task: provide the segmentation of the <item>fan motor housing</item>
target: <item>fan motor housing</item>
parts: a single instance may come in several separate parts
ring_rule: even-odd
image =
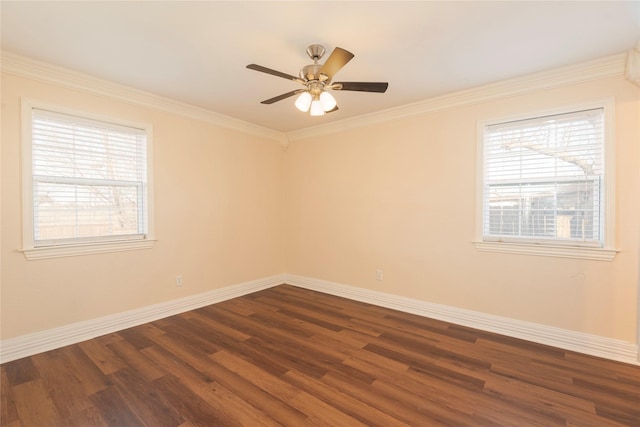
[[[300,72],[300,77],[305,80],[310,81],[315,80],[319,80],[319,72],[321,68],[321,64],[310,64],[303,67]]]

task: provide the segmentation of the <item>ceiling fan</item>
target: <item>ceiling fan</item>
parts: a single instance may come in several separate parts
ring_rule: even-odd
[[[304,88],[291,91],[281,95],[262,101],[261,104],[271,104],[295,95],[300,94],[295,102],[295,107],[304,112],[309,112],[313,116],[320,116],[338,109],[336,100],[326,89],[339,90],[384,93],[388,87],[388,82],[332,82],[333,76],[354,57],[353,53],[339,47],[334,49],[323,65],[317,62],[322,58],[326,51],[322,45],[312,44],[306,48],[307,55],[313,60],[313,64],[306,65],[300,71],[298,77],[255,64],[248,64],[247,68],[297,82],[302,84]]]

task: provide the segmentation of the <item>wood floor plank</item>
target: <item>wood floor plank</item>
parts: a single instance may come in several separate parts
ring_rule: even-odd
[[[305,422],[305,425],[326,426],[339,426],[362,427],[368,426],[354,418],[349,414],[342,412],[338,409],[328,404],[314,396],[305,392],[302,392],[291,399],[290,404],[298,409],[302,412],[308,414],[308,418]]]
[[[93,340],[90,340],[79,343],[78,345],[100,370],[103,374],[107,375],[117,371],[117,370],[125,368],[127,365],[119,358],[106,346],[107,342],[101,341],[98,338]],[[115,342],[114,340],[109,340],[108,343]]]
[[[173,316],[171,324],[163,328],[165,332],[165,336],[169,336],[174,340],[180,341],[198,350],[208,354],[211,354],[223,348],[215,342],[209,339],[205,332],[203,334],[203,329],[190,323],[180,315],[176,316]]]
[[[268,394],[255,385],[232,372],[208,357],[209,355],[203,353],[199,353],[195,347],[190,348],[178,345],[165,337],[161,343],[165,349],[187,363],[195,369],[213,379],[235,393],[238,389],[238,395],[254,406],[263,410],[268,410],[274,419],[280,422],[296,420],[301,421],[306,420],[307,416],[296,411],[284,402],[277,398]]]
[[[471,389],[480,389],[484,387],[484,380],[480,378],[464,374],[451,369],[441,367],[429,358],[403,353],[397,349],[391,349],[387,347],[375,344],[369,344],[364,349],[388,358],[395,361],[409,365],[409,370],[431,378],[436,378],[454,384]]]
[[[135,426],[148,427],[241,426],[411,426],[494,427],[499,426],[640,427],[640,366],[625,364],[389,309],[286,285],[282,285],[2,365],[1,369],[0,427],[26,427],[61,426],[68,427]]]
[[[568,395],[537,386],[526,384],[503,378],[496,377],[486,382],[485,392],[508,404],[514,405],[550,415],[557,414],[563,417],[568,424],[572,423],[584,426],[603,426],[620,426],[620,424],[611,422],[600,418],[596,420],[596,413],[595,406],[592,402],[573,396]]]
[[[125,339],[125,340],[117,342],[107,345],[108,348],[125,363],[126,363],[128,368],[133,368],[137,374],[141,375],[148,381],[152,381],[163,376],[164,372],[158,368],[148,360],[144,354],[139,351],[135,346]],[[153,343],[149,339],[148,343]],[[146,348],[150,346],[145,346],[142,348]]]
[[[153,343],[145,334],[144,330],[149,328],[130,328],[118,332],[118,335],[131,345],[138,351],[153,345]],[[152,334],[153,329],[150,329]]]
[[[104,419],[98,410],[94,405],[81,411],[73,413],[69,418],[65,419],[65,425],[70,426],[102,427],[109,427],[110,424]]]
[[[477,340],[477,335],[467,330],[450,328],[450,325],[440,321],[434,321],[433,319],[419,318],[419,316],[402,313],[404,315],[395,314],[387,315],[379,322],[386,327],[386,331],[394,333],[403,332],[430,338],[436,342],[456,340],[460,340],[473,343]]]
[[[260,427],[274,427],[283,425],[271,417],[271,412],[268,413],[255,407],[225,387],[218,384],[215,389],[215,394],[205,393],[202,394],[198,393],[199,396],[214,408],[220,408],[216,411],[228,411],[236,422],[243,426]]]
[[[135,367],[131,366],[120,370],[110,375],[115,387],[126,401],[136,415],[147,424],[160,427],[170,427],[181,424],[185,420],[175,408],[170,403],[169,398],[155,388],[154,381],[164,377],[164,375],[154,378],[149,378]]]
[[[110,386],[110,381],[85,353],[79,345],[69,346],[59,349],[65,360],[66,366],[73,370],[74,374],[88,395],[104,389]]]
[[[366,425],[407,426],[407,424],[360,400],[356,397],[343,392],[339,388],[333,387],[323,382],[315,381],[314,379],[292,370],[286,374],[286,380],[297,387],[305,390],[325,403],[347,414],[351,417]]]
[[[6,365],[2,365],[0,368],[1,393],[0,391],[0,425],[3,426],[16,425],[20,422],[19,415],[16,408],[15,399],[12,387],[9,381],[7,374]]]
[[[216,333],[239,342],[249,339],[251,336],[235,329],[218,322],[208,317],[200,310],[194,310],[190,319],[190,321],[194,321],[204,326],[206,326],[211,333]],[[218,341],[219,337],[215,339]]]
[[[189,388],[216,411],[221,412],[230,411],[242,425],[253,426],[274,426],[281,425],[263,412],[252,406],[243,399],[230,391],[225,387],[216,382],[207,374],[202,373],[178,358],[174,357],[163,349],[153,346],[143,350],[148,357]]]
[[[321,320],[341,326],[352,320],[353,316],[349,313],[327,306],[320,308],[321,303],[317,301],[294,297],[293,298],[286,295],[279,297],[275,295],[271,296],[263,296],[257,300],[264,301],[269,303],[275,307],[280,307],[280,309],[285,309],[302,314],[310,314]]]
[[[321,379],[323,383],[340,391],[360,401],[385,413],[389,416],[409,425],[420,425],[425,423],[428,418],[418,410],[410,405],[408,405],[404,399],[398,399],[378,391],[371,393],[375,388],[377,381],[371,386],[350,380],[340,375],[334,375],[330,373]],[[428,420],[435,426],[444,425],[436,420]]]
[[[16,408],[19,418],[23,425],[30,426],[64,426],[63,420],[54,403],[50,395],[51,391],[47,389],[42,380],[39,378],[34,380],[22,383],[12,387]],[[64,385],[59,383],[58,388]]]
[[[213,426],[217,425],[226,426],[241,426],[241,423],[228,411],[219,411],[212,407],[188,387],[184,385],[176,378],[165,376],[153,382],[154,387],[168,399],[179,413],[196,426]],[[148,426],[154,425],[149,423]]]
[[[434,422],[442,425],[451,426],[468,427],[487,426],[496,427],[500,425],[489,420],[481,415],[470,414],[460,409],[450,407],[430,398],[424,389],[419,393],[407,393],[407,390],[395,383],[388,382],[383,380],[377,380],[374,384],[374,388],[380,393],[403,402],[403,404],[408,406],[420,413],[424,422]]]
[[[3,365],[3,369],[7,378],[9,384],[16,386],[23,383],[35,380],[39,378],[39,372],[34,366],[32,358],[22,358],[24,359],[19,359],[10,364]]]
[[[248,341],[252,346],[261,348],[272,358],[283,366],[287,367],[287,371],[291,369],[295,369],[315,378],[320,378],[325,375],[328,371],[326,367],[321,365],[318,361],[311,358],[292,346],[282,346],[277,342],[270,340],[266,340],[259,337],[253,337]]]
[[[266,392],[279,399],[286,402],[295,397],[301,390],[283,380],[278,376],[271,375],[252,363],[238,356],[226,351],[222,351],[210,356],[217,362],[229,370],[251,382]]]
[[[253,345],[252,341],[239,343],[228,350],[232,350],[237,355],[250,362],[261,369],[270,374],[278,376],[285,374],[290,368],[288,361],[272,353],[267,349]]]
[[[131,426],[141,426],[146,424],[139,418],[116,388],[112,386],[107,388],[91,395],[90,398],[99,412],[102,418],[104,418],[110,426],[126,427]]]
[[[235,373],[217,362],[214,362],[206,367],[208,373],[229,390],[239,396],[254,407],[258,408],[265,413],[278,422],[283,424],[290,423],[296,424],[304,422],[307,418],[307,414],[300,411],[293,405],[291,405],[290,400],[285,401],[276,396],[269,393],[261,388],[251,380]]]
[[[562,376],[552,377],[542,372],[539,377],[536,370],[525,366],[493,366],[491,371],[501,376],[516,380],[521,384],[530,384],[553,391],[581,398],[593,402],[596,406],[596,413],[599,408],[602,414],[608,414],[604,417],[615,419],[619,418],[640,420],[640,399],[627,397],[623,390],[603,389],[599,387],[586,387],[582,385],[576,385],[568,373]]]
[[[217,304],[217,308],[224,309],[235,313],[241,316],[249,316],[257,312],[255,311],[265,307],[261,307],[256,309],[251,302],[253,298],[248,298],[240,302],[234,299],[227,300]]]
[[[640,376],[638,375],[637,366],[632,365],[612,360],[604,359],[593,356],[567,351],[564,358],[557,363],[562,363],[563,361],[573,369],[578,367],[582,372],[597,371],[602,371],[599,373],[605,376],[616,377],[622,379],[627,379],[638,384],[640,381]]]
[[[439,404],[444,407],[450,407],[453,400],[457,402],[456,409],[474,419],[482,420],[485,425],[512,425],[516,426],[525,425],[522,421],[531,418],[534,425],[537,417],[532,416],[515,405],[507,401],[496,400],[482,392],[457,386],[448,381],[426,376],[408,369],[403,374],[402,365],[392,369],[390,364],[385,362],[385,359],[378,355],[362,353],[357,357],[346,362],[360,366],[371,364],[373,370],[379,374],[375,386],[380,388],[386,384],[392,384],[405,390],[406,395],[427,395],[427,399]],[[482,407],[482,411],[476,411]]]
[[[388,345],[393,346],[405,352],[419,356],[427,354],[430,358],[445,359],[476,368],[488,370],[491,366],[491,362],[475,357],[471,357],[463,353],[459,353],[445,349],[440,342],[432,343],[414,334],[409,334],[402,332],[386,332],[380,335],[380,341]]]
[[[32,358],[34,365],[40,374],[44,389],[48,391],[48,395],[63,419],[70,418],[74,414],[85,410],[92,407],[92,403],[89,399],[82,382],[78,377],[75,366],[71,365],[64,354],[66,349],[59,349],[48,353],[47,355],[37,355]]]
[[[345,357],[344,351],[335,349],[334,347],[323,345],[319,342],[315,336],[304,339],[297,336],[292,336],[287,339],[281,340],[277,340],[269,344],[274,352],[284,347],[290,355],[297,356],[300,360],[307,354],[314,354],[315,358],[311,359],[307,358],[306,362],[313,365],[316,369],[315,371],[320,373],[332,370],[334,371],[341,372],[345,375],[370,383],[374,380],[374,377],[367,373],[359,371],[341,363]],[[283,320],[283,325],[292,321],[290,320]]]

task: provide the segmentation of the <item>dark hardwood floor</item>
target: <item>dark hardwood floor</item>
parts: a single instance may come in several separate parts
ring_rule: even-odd
[[[640,426],[640,368],[476,330],[289,286],[284,285],[2,365],[1,426],[272,426],[521,426]]]

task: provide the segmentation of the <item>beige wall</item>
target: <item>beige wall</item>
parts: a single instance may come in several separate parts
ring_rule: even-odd
[[[640,97],[638,88],[620,77],[606,79],[377,124],[325,136],[295,140],[287,150],[285,163],[286,195],[286,272],[515,319],[632,342],[637,341],[638,305],[638,237],[640,233]],[[491,119],[597,100],[612,96],[616,98],[616,245],[621,251],[612,262],[480,252],[474,248],[476,172],[476,136],[478,120]],[[384,281],[376,281],[376,269],[383,269]]]
[[[620,77],[606,79],[377,124],[318,137],[294,140],[284,154],[278,143],[185,118],[10,75],[2,75],[1,218],[1,315],[3,340],[286,272],[363,288],[631,342],[637,343],[640,219],[640,90]],[[590,101],[612,96],[616,97],[616,245],[621,251],[613,262],[595,261],[478,252],[473,245],[476,180],[476,121]],[[121,119],[151,123],[154,128],[155,214],[157,244],[149,250],[30,261],[16,250],[21,247],[20,126],[20,96]],[[175,288],[175,275],[184,275],[184,287]],[[384,270],[384,281],[375,281],[376,268]]]
[[[277,142],[215,127],[206,123],[5,74],[2,78],[2,213],[1,331],[3,340],[22,335],[146,306],[282,273],[282,191],[283,151]],[[20,96],[79,110],[135,122],[152,123],[154,135],[153,156],[155,200],[156,245],[153,249],[52,259],[28,261],[17,250],[21,247]],[[177,274],[183,274],[184,286],[179,288],[174,285]]]

